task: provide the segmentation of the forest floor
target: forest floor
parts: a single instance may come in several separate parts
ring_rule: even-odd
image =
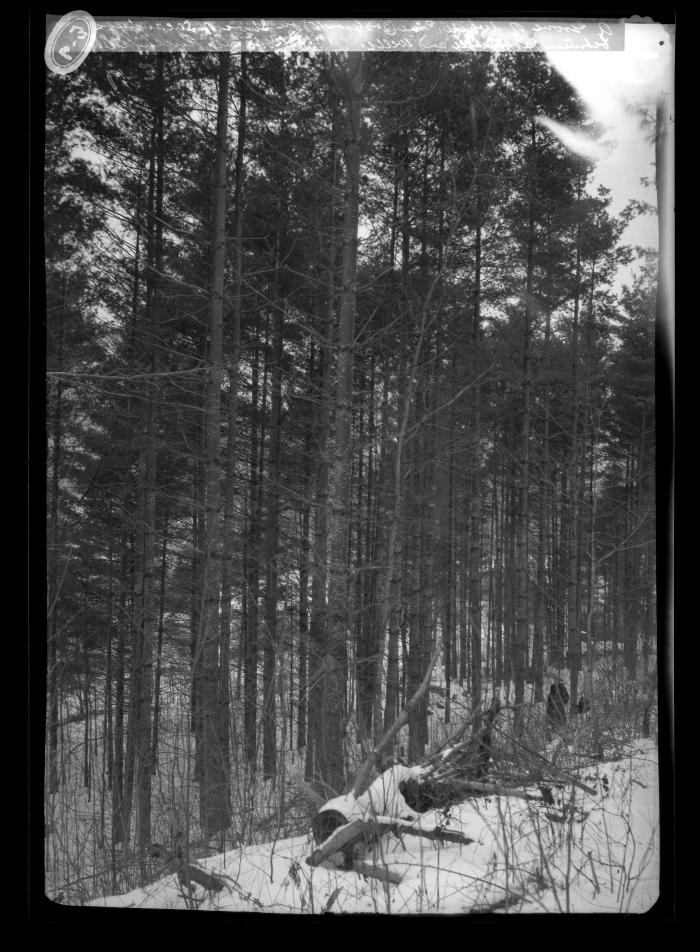
[[[442,829],[459,832],[473,840],[471,844],[440,843],[408,834],[384,834],[364,860],[401,881],[391,884],[325,863],[313,868],[305,862],[315,848],[310,834],[242,848],[198,860],[198,866],[223,878],[224,888],[215,894],[199,886],[184,887],[174,873],[129,893],[92,900],[89,906],[140,909],[192,909],[234,912],[300,913],[460,914],[484,912],[514,913],[644,913],[652,907],[659,896],[659,822],[658,755],[653,740],[630,743],[617,759],[579,765],[575,774],[595,795],[572,786],[553,789],[554,805],[502,796],[477,796],[448,808],[423,814],[414,824],[427,830],[439,825]]]

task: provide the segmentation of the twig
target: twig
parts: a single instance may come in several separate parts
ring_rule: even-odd
[[[310,785],[305,782],[300,775],[296,774],[294,775],[288,774],[293,784],[313,802],[318,806],[323,806],[326,802]]]
[[[595,886],[595,891],[594,895],[597,895],[601,890],[594,864],[592,853],[590,850],[587,854],[590,864],[594,882]]]
[[[340,887],[336,887],[331,894],[328,900],[323,909],[323,913],[329,913],[330,909],[341,891]]]
[[[513,743],[524,750],[530,756],[536,758],[544,763],[553,771],[558,774],[569,783],[578,788],[591,795],[597,795],[596,789],[589,786],[576,779],[570,774],[549,761],[544,757],[528,748],[514,737],[510,737],[497,727],[493,728],[498,731],[502,736],[506,737]]]

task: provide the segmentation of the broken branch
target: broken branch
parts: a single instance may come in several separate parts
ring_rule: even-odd
[[[440,653],[441,649],[439,645],[433,653],[427,670],[422,682],[406,706],[365,761],[358,772],[353,790],[353,795],[356,799],[364,793],[368,786],[367,782],[372,769],[378,761],[380,755],[407,722],[411,712],[429,688],[431,675]]]
[[[439,827],[427,830],[387,819],[377,818],[371,821],[357,819],[335,830],[312,854],[307,860],[308,865],[317,866],[337,852],[347,853],[357,843],[372,836],[393,833],[399,835],[411,835],[441,842],[451,842],[467,845],[473,843],[473,839],[455,831],[445,830]]]

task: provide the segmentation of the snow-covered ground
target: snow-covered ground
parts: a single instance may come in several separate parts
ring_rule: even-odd
[[[93,900],[89,905],[153,909],[190,909],[284,913],[461,913],[491,909],[500,902],[502,912],[581,912],[642,913],[653,907],[659,893],[658,757],[654,742],[644,741],[629,747],[622,758],[577,770],[578,779],[596,790],[595,796],[573,787],[554,788],[555,806],[547,808],[540,803],[511,797],[483,796],[444,810],[423,814],[415,824],[427,830],[439,825],[472,838],[472,844],[440,843],[410,835],[385,834],[365,860],[401,876],[400,884],[390,884],[325,864],[312,868],[306,861],[314,847],[311,834],[231,851],[199,861],[200,866],[225,878],[226,889],[213,895],[198,886],[190,895],[174,874],[130,893]]]

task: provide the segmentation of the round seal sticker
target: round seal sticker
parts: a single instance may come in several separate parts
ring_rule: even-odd
[[[67,74],[77,69],[89,54],[95,42],[96,34],[96,24],[94,18],[86,11],[74,11],[65,15],[55,24],[48,37],[45,48],[44,56],[47,67],[54,73]]]

